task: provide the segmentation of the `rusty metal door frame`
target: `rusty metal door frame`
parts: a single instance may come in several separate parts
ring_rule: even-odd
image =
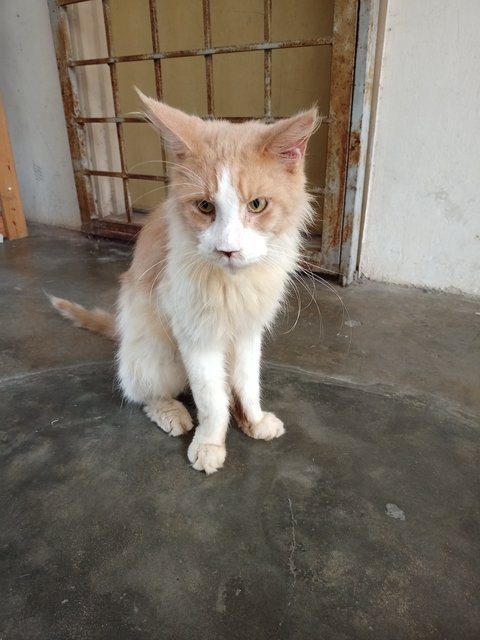
[[[358,274],[358,268],[365,199],[368,186],[368,157],[371,143],[373,126],[372,121],[375,117],[373,99],[374,87],[377,80],[374,74],[378,72],[376,64],[380,57],[381,37],[384,25],[380,23],[380,4],[383,4],[383,14],[385,14],[387,0],[359,0],[359,6],[356,53],[349,141],[348,163],[340,257],[340,279],[343,286],[350,284]]]
[[[328,127],[327,168],[324,188],[318,187],[314,189],[315,194],[325,197],[321,241],[321,246],[311,247],[308,259],[311,267],[340,277],[345,285],[354,277],[352,267],[358,246],[359,210],[359,186],[362,176],[368,119],[361,116],[371,94],[366,88],[365,74],[368,70],[363,62],[359,65],[366,42],[372,42],[372,29],[365,30],[365,19],[375,22],[377,0],[335,0],[333,35],[308,41],[271,42],[272,0],[264,0],[264,42],[236,46],[212,47],[210,31],[210,1],[203,0],[205,47],[197,50],[179,51],[159,51],[155,0],[149,0],[153,49],[152,53],[129,56],[115,56],[111,39],[110,0],[102,0],[108,51],[107,57],[89,60],[75,60],[72,55],[66,6],[89,0],[48,0],[76,186],[82,218],[82,230],[87,233],[125,239],[137,235],[139,226],[133,222],[128,183],[131,178],[167,182],[166,175],[152,176],[128,172],[125,161],[122,125],[127,122],[141,122],[141,118],[123,116],[119,113],[117,66],[123,62],[149,59],[154,63],[157,97],[162,99],[161,60],[173,57],[204,56],[209,114],[214,115],[212,57],[218,53],[232,53],[240,51],[264,51],[264,118],[271,121],[271,70],[272,50],[310,46],[331,46],[332,54],[329,114],[323,124]],[[75,69],[87,64],[106,64],[109,68],[115,111],[114,116],[87,118],[80,111]],[[89,167],[85,131],[85,125],[91,122],[116,124],[122,171],[94,170]],[[122,179],[127,222],[110,222],[97,217],[91,176],[108,176]]]

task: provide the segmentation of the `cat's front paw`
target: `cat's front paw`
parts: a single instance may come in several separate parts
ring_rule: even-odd
[[[182,435],[192,429],[193,423],[190,415],[188,411],[182,403],[173,399],[168,400],[158,400],[144,406],[144,411],[148,417],[160,427],[164,431],[172,436],[177,436]]]
[[[270,440],[281,436],[286,432],[282,421],[280,420],[272,413],[266,412],[268,413],[264,413],[263,418],[257,424],[251,425],[248,430],[248,435],[256,439]]]
[[[206,474],[211,474],[215,472],[223,466],[226,456],[226,450],[225,445],[221,445],[198,443],[194,439],[190,445],[187,454],[193,468],[200,471],[205,471]]]

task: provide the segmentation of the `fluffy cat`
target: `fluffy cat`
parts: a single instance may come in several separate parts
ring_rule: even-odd
[[[179,436],[193,429],[192,418],[176,398],[189,384],[198,410],[198,424],[187,454],[193,468],[211,474],[223,466],[226,455],[225,440],[231,410],[240,428],[252,438],[269,440],[285,433],[283,423],[272,413],[262,411],[260,400],[260,368],[262,333],[272,323],[286,289],[289,276],[296,268],[301,242],[301,233],[313,213],[305,187],[304,158],[307,142],[319,122],[316,108],[270,125],[254,121],[237,124],[219,120],[203,120],[141,95],[149,119],[158,129],[176,160],[171,166],[168,198],[158,212],[154,213],[139,235],[131,267],[122,277],[116,317],[100,310],[89,311],[69,301],[51,297],[52,304],[65,316],[82,326],[118,340],[118,379],[126,399],[143,405],[147,416],[169,435]]]

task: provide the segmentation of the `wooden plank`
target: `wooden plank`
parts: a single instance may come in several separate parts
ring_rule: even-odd
[[[6,117],[3,106],[3,103],[0,96],[0,195],[4,235],[9,239],[16,239],[26,237],[28,233],[22,205],[12,150],[9,137]]]

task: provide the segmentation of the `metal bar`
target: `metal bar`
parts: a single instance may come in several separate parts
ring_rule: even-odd
[[[325,195],[325,188],[323,187],[310,187],[308,190],[309,193],[313,195]]]
[[[222,118],[219,119],[227,120],[231,122],[261,121],[264,120],[264,116],[252,116],[248,117],[238,116]],[[292,116],[271,116],[271,122],[281,121],[287,119]],[[326,124],[327,125],[331,123],[331,119],[328,117],[322,119],[322,126]]]
[[[331,120],[328,134],[326,175],[321,248],[321,267],[327,271],[339,271],[342,236],[342,224],[345,196],[352,95],[352,85],[354,65],[357,24],[358,0],[335,0],[334,11],[334,39],[332,51],[329,116]]]
[[[272,120],[272,109],[271,86],[272,64],[272,49],[265,49],[264,54],[264,116],[266,121],[269,122]],[[268,43],[271,39],[272,0],[264,0],[264,40]]]
[[[205,59],[207,94],[207,110],[208,116],[213,117],[214,115],[214,95],[213,72],[213,64],[212,53],[204,53]],[[205,47],[207,51],[211,49],[211,23],[210,0],[203,0],[203,17],[204,39]]]
[[[85,169],[83,171],[84,175],[95,176],[135,179],[144,180],[159,181],[169,183],[169,177],[164,175],[141,174],[130,172],[118,172],[105,170]],[[311,195],[324,195],[325,191],[324,187],[310,187],[308,190]]]
[[[90,117],[78,116],[74,118],[78,125],[79,124],[107,123],[113,124],[130,123],[141,123],[145,124],[146,122],[145,118],[139,117],[130,116],[106,117]]]
[[[112,36],[111,13],[110,0],[102,0],[107,49],[109,58],[113,58],[113,41]],[[110,62],[109,66],[114,107],[115,115],[118,118],[120,110],[119,97],[118,74],[115,62]],[[126,173],[125,148],[125,143],[122,124],[121,122],[116,122],[117,135],[119,146],[119,152],[122,174]],[[123,177],[123,189],[126,213],[128,222],[131,222],[132,211],[128,186],[128,179]]]
[[[158,31],[158,20],[156,0],[149,0],[150,23],[153,52],[156,54],[160,52],[160,47]],[[154,58],[154,67],[156,91],[157,100],[163,100],[163,86],[161,62],[160,58]],[[161,143],[161,154],[164,174],[166,174],[166,155],[165,146],[162,138]]]
[[[110,123],[110,124],[125,123],[141,123],[145,124],[146,122],[145,118],[132,116],[104,117],[95,117],[75,116],[75,122],[79,124]],[[258,121],[263,119],[263,116],[259,117],[258,116],[244,117],[237,116],[235,117],[222,118],[234,122],[242,122],[254,120]],[[272,115],[271,121],[278,121],[288,118],[290,116],[279,116],[273,117]],[[329,124],[332,120],[329,118],[322,119],[322,124]]]
[[[88,1],[86,0],[57,0],[57,5],[63,7],[61,6],[65,6],[73,4],[79,4],[77,3]]]
[[[134,241],[142,228],[142,225],[136,224],[135,222],[127,223],[123,223],[106,219],[101,219],[97,218],[88,221],[88,222],[82,225],[82,231],[86,234],[115,239],[127,241]]]
[[[76,189],[82,223],[87,223],[96,213],[95,204],[90,178],[84,174],[85,162],[87,155],[87,146],[82,125],[77,124],[76,119],[79,115],[79,102],[76,84],[75,71],[67,66],[67,60],[71,55],[71,46],[68,26],[67,11],[65,7],[58,6],[56,0],[48,0],[50,17],[54,42],[62,96]]]
[[[168,177],[163,175],[162,176],[149,174],[140,174],[124,171],[125,172],[120,172],[104,170],[88,169],[83,170],[84,175],[93,176],[97,176],[127,179],[131,179],[148,180],[157,181],[168,182]]]
[[[114,64],[124,62],[159,60],[183,57],[210,56],[220,54],[272,50],[333,45],[333,38],[329,37],[323,37],[306,40],[293,40],[277,42],[268,42],[226,46],[179,50],[145,54],[140,54],[121,56],[111,56],[99,58],[84,59],[80,60],[68,59],[67,64],[71,67],[101,64]]]
[[[375,62],[377,43],[377,32],[380,0],[360,0],[353,95],[345,203],[344,207],[340,264],[340,271],[342,278],[342,284],[346,286],[352,282],[358,267],[358,257],[360,242],[361,223],[364,192],[367,188],[366,171],[373,96]]]
[[[149,0],[150,24],[153,53],[158,54],[160,50],[158,32],[158,21],[156,0]],[[161,100],[163,96],[161,61],[159,58],[154,58],[154,65],[156,89],[157,98]]]

